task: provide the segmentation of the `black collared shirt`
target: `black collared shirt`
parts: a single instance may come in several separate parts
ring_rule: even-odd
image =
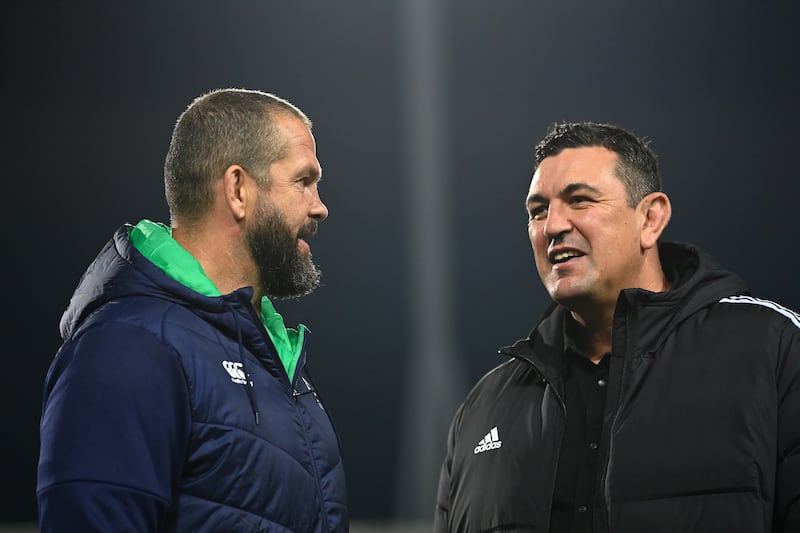
[[[583,533],[592,532],[593,504],[597,487],[598,451],[601,436],[609,367],[610,356],[606,355],[599,364],[595,364],[587,357],[576,350],[573,343],[567,339],[564,366],[564,381],[566,412],[566,429],[558,460],[550,527],[550,533]]]

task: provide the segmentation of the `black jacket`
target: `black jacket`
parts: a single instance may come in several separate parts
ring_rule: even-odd
[[[669,243],[660,245],[661,261],[673,287],[664,294],[629,288],[620,294],[613,323],[611,360],[595,500],[590,507],[596,532],[635,533],[800,532],[800,316],[772,302],[749,297],[741,279],[717,267],[710,258],[690,246]],[[486,374],[468,395],[453,419],[440,481],[435,521],[436,532],[547,532],[559,453],[566,421],[562,375],[565,308],[553,305],[528,338],[500,351],[512,359]]]

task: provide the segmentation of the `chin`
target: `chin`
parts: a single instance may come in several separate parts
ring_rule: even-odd
[[[582,291],[568,290],[565,288],[549,288],[548,292],[552,300],[557,303],[566,307],[571,307],[577,303],[582,301],[586,301],[589,297],[589,295]]]

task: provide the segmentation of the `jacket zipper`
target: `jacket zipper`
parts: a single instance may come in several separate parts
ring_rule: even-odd
[[[551,480],[551,484],[549,492],[549,501],[547,507],[547,518],[544,531],[549,531],[552,512],[552,507],[558,468],[557,467],[566,432],[564,427],[562,427],[559,443],[555,451],[554,457],[554,461],[556,465],[556,471]],[[537,365],[531,360],[526,357],[519,355],[506,354],[531,365],[539,375],[541,380],[552,390],[559,404],[565,423],[567,415],[565,402],[561,397],[557,390]]]
[[[303,413],[301,411],[302,407],[299,403],[299,397],[305,394],[313,393],[318,404],[320,403],[314,391],[303,378],[304,384],[308,390],[302,393],[297,391],[295,385],[301,376],[301,365],[298,364],[295,371],[294,382],[290,384],[294,401],[295,410],[303,428],[303,434],[306,444],[314,476],[319,503],[319,512],[320,520],[325,532],[330,532],[330,526],[327,519],[325,505],[326,501],[322,492],[321,483],[321,477],[319,473],[316,457],[312,452],[313,448],[309,439],[309,430],[304,421]],[[300,360],[305,361],[307,336],[304,336],[300,356]]]

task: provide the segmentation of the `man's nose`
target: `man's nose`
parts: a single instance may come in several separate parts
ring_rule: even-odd
[[[315,187],[314,193],[314,197],[309,209],[309,213],[311,217],[317,220],[323,220],[327,218],[329,211],[326,205],[322,202],[321,197],[317,189]]]
[[[569,217],[569,212],[566,206],[563,205],[558,202],[554,202],[549,205],[547,213],[547,216],[544,227],[544,234],[550,238],[554,238],[567,232],[573,227]]]

